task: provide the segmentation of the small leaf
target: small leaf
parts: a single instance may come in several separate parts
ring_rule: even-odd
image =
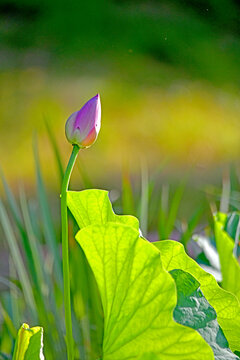
[[[197,330],[200,334],[211,347],[214,353],[215,360],[236,360],[240,358],[233,354],[229,348],[228,342],[217,320],[217,315],[214,309],[207,301],[199,287],[200,285],[198,281],[193,276],[186,272],[179,269],[171,270],[170,272],[176,283],[178,299],[176,308],[174,310],[174,319],[179,323]]]
[[[13,357],[13,360],[44,360],[43,349],[43,330],[41,327],[37,327],[29,328],[28,324],[23,324],[19,330],[18,333],[17,339],[15,345]]]

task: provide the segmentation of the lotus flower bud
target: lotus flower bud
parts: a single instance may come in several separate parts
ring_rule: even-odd
[[[73,113],[68,119],[65,126],[65,132],[67,139],[71,144],[75,144],[82,148],[86,148],[90,146],[94,143],[97,138],[98,134],[100,130],[101,122],[101,108],[100,95],[98,94],[92,98],[78,111]]]

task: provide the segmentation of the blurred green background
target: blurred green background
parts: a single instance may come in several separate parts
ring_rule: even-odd
[[[240,82],[240,6],[238,1],[228,0],[109,1],[101,0],[95,1],[1,0],[0,5],[0,147],[1,166],[7,178],[13,186],[21,179],[31,188],[34,180],[34,169],[32,151],[32,133],[37,132],[39,141],[40,155],[43,171],[49,187],[56,188],[57,179],[53,155],[48,142],[44,120],[52,127],[64,160],[67,161],[71,148],[64,137],[64,127],[67,117],[82,106],[89,98],[100,92],[102,102],[102,127],[98,141],[92,148],[82,152],[80,159],[95,187],[115,188],[120,184],[122,169],[127,168],[134,177],[139,175],[142,161],[148,164],[150,175],[165,163],[165,176],[168,181],[185,176],[186,171],[191,174],[192,184],[218,182],[227,163],[237,162],[240,151],[240,100],[239,96]]]

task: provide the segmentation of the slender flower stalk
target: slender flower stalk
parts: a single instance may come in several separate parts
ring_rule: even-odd
[[[68,119],[66,123],[65,130],[66,136],[69,142],[74,146],[63,178],[61,193],[61,211],[62,233],[62,251],[63,271],[64,293],[65,320],[66,328],[66,334],[67,352],[68,360],[74,360],[74,344],[72,330],[71,305],[70,287],[69,266],[68,228],[67,205],[67,193],[71,175],[79,150],[85,148],[89,147],[96,141],[101,125],[101,106],[99,93],[91,99],[78,111],[72,114]]]
[[[74,360],[74,348],[72,330],[71,307],[70,287],[69,266],[69,259],[68,236],[68,228],[67,205],[67,192],[71,174],[80,148],[76,145],[74,145],[63,179],[61,193],[61,212],[62,234],[62,251],[63,271],[64,293],[65,320],[66,328],[66,336],[67,348],[68,360]]]

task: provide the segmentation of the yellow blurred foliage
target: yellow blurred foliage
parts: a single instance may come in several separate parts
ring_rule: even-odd
[[[98,141],[91,149],[85,150],[81,156],[88,171],[94,177],[107,177],[120,169],[123,162],[128,161],[133,171],[138,168],[143,157],[147,160],[151,167],[155,167],[166,158],[173,164],[180,166],[195,166],[199,165],[210,166],[219,162],[231,161],[238,158],[240,143],[240,101],[237,93],[215,88],[205,83],[186,81],[172,83],[167,86],[144,86],[106,77],[77,77],[48,72],[38,68],[30,68],[25,70],[0,73],[0,138],[1,144],[0,155],[1,166],[9,179],[22,178],[31,180],[34,174],[32,147],[32,135],[35,130],[38,134],[41,161],[49,182],[53,182],[53,175],[49,169],[55,169],[53,156],[44,125],[44,118],[48,121],[53,129],[64,160],[68,158],[71,148],[64,137],[64,128],[67,117],[82,106],[87,100],[98,92],[101,94],[102,108],[102,127]]]

